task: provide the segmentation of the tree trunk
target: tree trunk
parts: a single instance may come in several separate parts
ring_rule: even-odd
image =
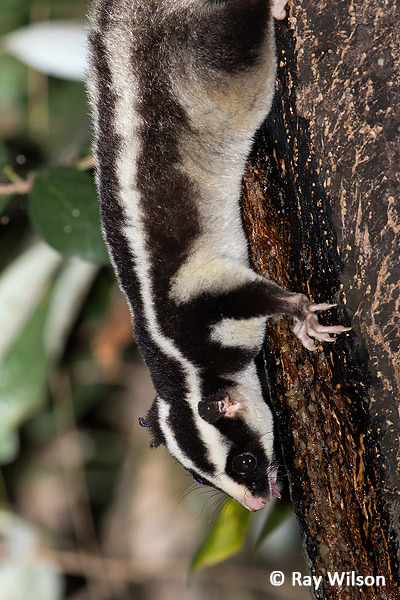
[[[334,2],[305,0],[291,9],[291,18],[277,27],[279,78],[273,111],[259,135],[244,183],[243,211],[255,269],[293,291],[305,291],[315,302],[336,301],[340,306],[320,316],[321,321],[353,325],[352,333],[339,336],[334,344],[325,343],[315,354],[303,349],[290,331],[290,322],[282,319],[268,324],[265,365],[282,453],[312,575],[322,576],[322,584],[313,594],[320,599],[399,599],[400,480],[398,471],[399,453],[400,366],[399,361],[399,265],[400,233],[399,200],[400,11],[395,0],[388,0],[385,11],[377,0],[359,0]],[[385,588],[368,578],[365,585],[330,585],[328,572],[352,572],[363,577],[385,577]]]

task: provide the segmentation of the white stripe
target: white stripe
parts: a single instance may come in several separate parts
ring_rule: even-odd
[[[159,419],[158,421],[166,442],[166,445],[170,454],[176,458],[179,462],[188,468],[197,471],[198,469],[196,465],[184,454],[182,452],[176,441],[175,437],[167,425],[169,417],[170,405],[158,397],[157,402]]]
[[[198,370],[180,351],[171,339],[163,334],[156,313],[151,282],[150,261],[145,245],[146,241],[141,212],[141,199],[136,184],[136,172],[135,167],[140,148],[139,143],[140,138],[138,133],[140,122],[133,108],[137,84],[130,69],[125,68],[126,63],[125,58],[129,51],[129,38],[124,37],[122,32],[116,50],[116,33],[112,30],[104,40],[110,56],[110,68],[113,80],[113,87],[117,94],[115,127],[122,140],[122,148],[116,167],[121,190],[120,197],[126,218],[125,234],[132,253],[135,257],[146,325],[154,343],[167,355],[178,362],[185,373],[188,390],[186,400],[191,406],[196,424],[203,439],[208,441],[206,446],[213,448],[213,455],[210,460],[217,458],[216,469],[223,472],[225,468],[223,437],[216,429],[198,416],[197,406],[201,399],[200,380]],[[170,452],[176,456],[177,443],[172,443],[170,435],[169,438],[171,446]],[[188,462],[186,457],[182,462],[186,466]]]
[[[211,327],[210,339],[219,343],[224,347],[243,348],[251,350],[256,350],[261,347],[265,336],[265,327],[266,317],[249,319],[241,319],[227,318],[223,319]]]

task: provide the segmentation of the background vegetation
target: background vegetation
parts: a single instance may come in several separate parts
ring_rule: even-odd
[[[274,589],[268,583],[269,570],[306,570],[300,558],[296,524],[293,515],[276,528],[289,511],[285,501],[249,518],[249,514],[233,501],[218,511],[225,498],[211,490],[200,488],[161,450],[149,452],[147,433],[138,427],[137,418],[144,415],[153,398],[151,383],[132,340],[129,316],[125,301],[118,289],[101,238],[90,151],[90,125],[79,60],[85,55],[82,27],[87,7],[84,0],[2,0],[0,75],[0,447],[0,595],[3,600],[29,598],[33,600],[134,598],[159,599],[182,596],[189,599],[216,598],[249,599],[262,598],[308,598],[308,591],[288,585]],[[243,549],[235,558],[214,568],[192,573],[190,587],[186,582],[190,565],[199,567],[219,562]],[[34,29],[36,23],[50,23],[43,29]],[[211,532],[198,551],[207,529]]]

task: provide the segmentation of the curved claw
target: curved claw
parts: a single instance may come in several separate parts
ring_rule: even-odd
[[[308,308],[309,311],[314,312],[328,310],[332,308],[337,306],[337,303],[332,303],[334,304],[328,303],[320,303],[318,304],[314,303],[310,303],[310,304]]]
[[[334,342],[336,338],[336,335],[351,330],[351,327],[346,327],[342,325],[334,325],[326,326],[319,323],[318,318],[314,313],[317,311],[327,310],[337,305],[335,304],[322,303],[318,304],[309,303],[303,307],[306,314],[303,320],[296,320],[293,330],[296,335],[301,341],[304,347],[312,351],[315,351],[317,347],[317,343],[315,340],[322,342]]]
[[[317,346],[316,342],[308,334],[306,325],[306,321],[300,322],[301,321],[296,321],[293,331],[300,340],[302,342],[303,346],[312,351],[316,350]]]
[[[351,330],[351,327],[345,327],[341,325],[327,326],[320,324],[317,319],[315,325],[313,328],[315,332],[328,333],[335,334],[342,333],[345,331]]]
[[[272,497],[274,497],[278,499],[281,499],[281,495],[279,491],[275,486],[276,485],[272,485],[271,487],[271,491]]]

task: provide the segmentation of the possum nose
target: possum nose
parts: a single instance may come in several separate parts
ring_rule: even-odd
[[[257,511],[261,510],[264,508],[268,501],[269,500],[261,498],[253,497],[249,497],[245,498],[244,503],[245,507],[254,512]]]

